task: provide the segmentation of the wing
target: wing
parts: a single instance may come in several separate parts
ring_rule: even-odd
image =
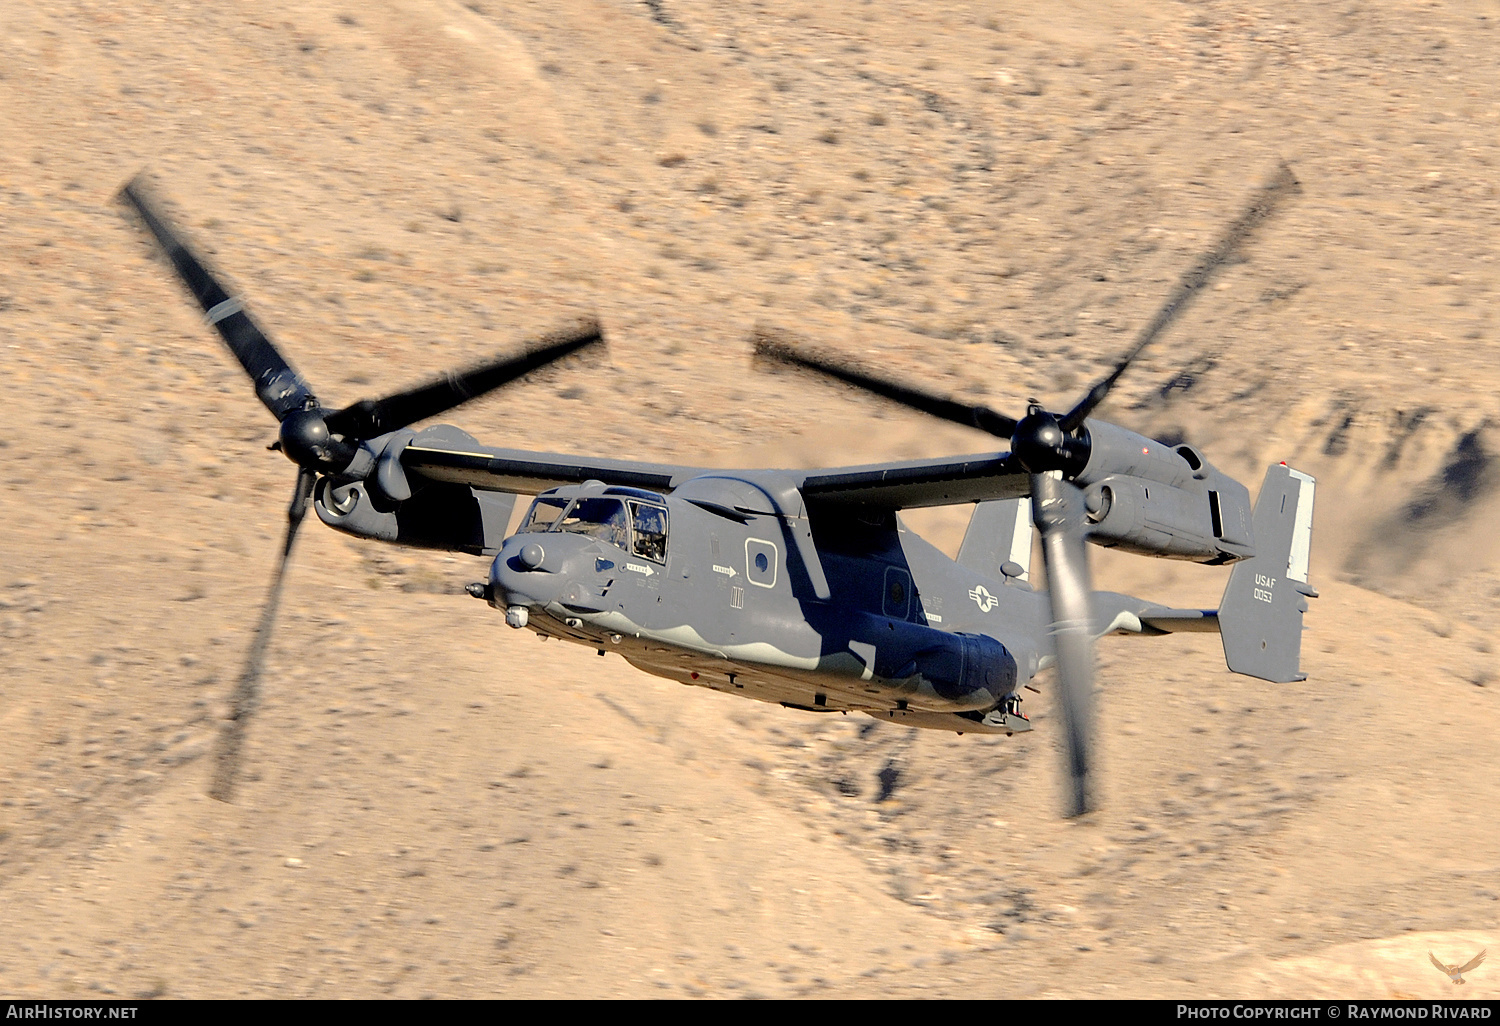
[[[1446,975],[1451,974],[1452,969],[1441,962],[1429,951],[1429,957],[1432,963],[1438,970]]]
[[[893,462],[874,465],[798,472],[800,489],[808,504],[859,506],[889,510],[1020,498],[1030,496],[1029,474],[1008,454],[982,454],[970,456]]]
[[[1484,949],[1472,959],[1457,970],[1460,974],[1468,972],[1476,968],[1486,960],[1487,949]]]
[[[432,429],[416,436],[401,452],[400,461],[406,471],[431,480],[469,485],[484,490],[534,494],[557,486],[595,479],[611,484],[670,491],[689,479],[710,472],[708,468],[580,456],[480,446],[457,433]],[[964,457],[901,461],[864,466],[783,472],[809,504],[866,507],[891,510],[1029,496],[1029,475],[1007,454],[982,454]]]
[[[465,444],[458,440],[418,436],[401,451],[401,462],[406,471],[427,479],[468,485],[483,490],[533,495],[558,486],[598,480],[611,484],[670,491],[684,480],[702,473],[704,469],[666,464],[596,458]]]

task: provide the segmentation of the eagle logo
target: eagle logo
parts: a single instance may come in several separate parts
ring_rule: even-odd
[[[998,604],[999,599],[980,584],[969,591],[969,597],[975,601],[981,612],[988,613]]]
[[[1485,961],[1487,949],[1484,949],[1468,962],[1460,966],[1452,966],[1442,963],[1429,950],[1429,957],[1433,965],[1441,972],[1448,976],[1455,985],[1463,985],[1466,981],[1462,978],[1463,973],[1472,971]]]

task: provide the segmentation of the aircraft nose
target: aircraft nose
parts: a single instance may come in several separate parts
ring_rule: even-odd
[[[563,583],[556,574],[547,572],[542,566],[545,562],[542,546],[533,542],[525,546],[505,545],[495,558],[490,571],[490,588],[492,604],[499,608],[509,608],[515,606],[544,606],[555,599]],[[522,550],[536,549],[535,553],[527,551],[526,556],[537,556],[534,566],[522,556]]]
[[[494,559],[490,570],[491,601],[497,608],[528,607],[542,608],[561,600],[570,583],[578,577],[578,571],[585,563],[591,572],[594,566],[593,554],[583,551],[589,547],[589,539],[562,534],[533,535],[518,536],[508,539]]]

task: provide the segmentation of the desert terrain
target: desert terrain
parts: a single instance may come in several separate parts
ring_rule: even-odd
[[[0,513],[0,994],[12,997],[1500,997],[1500,536],[1500,265],[1500,11],[1492,2],[1015,3],[424,0],[219,2],[8,0],[0,6]],[[1075,822],[1060,819],[1059,752],[1043,695],[1027,737],[952,736],[769,707],[647,677],[613,658],[513,631],[462,587],[486,575],[483,560],[366,544],[308,522],[298,545],[234,804],[207,798],[212,748],[264,599],[295,474],[242,373],[113,197],[138,172],[329,404],[387,393],[594,313],[608,333],[608,357],[552,369],[446,418],[490,444],[690,463],[829,465],[992,449],[995,441],[812,380],[751,370],[747,334],[757,324],[795,331],[922,386],[1019,413],[1028,397],[1068,404],[1115,360],[1182,274],[1283,160],[1303,186],[1123,381],[1098,416],[1167,440],[1188,439],[1254,489],[1268,463],[1284,459],[1319,478],[1303,682],[1277,686],[1227,673],[1217,638],[1107,639],[1098,647],[1103,808]],[[1095,585],[1181,605],[1215,605],[1227,571],[1096,552]],[[956,551],[967,509],[912,514],[908,524]],[[1426,959],[1461,962],[1488,944],[1493,960],[1456,989]]]

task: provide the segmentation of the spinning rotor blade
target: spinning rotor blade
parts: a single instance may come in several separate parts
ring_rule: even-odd
[[[311,389],[296,373],[260,329],[243,310],[239,299],[230,297],[197,256],[191,252],[155,209],[143,191],[141,179],[137,178],[126,185],[120,194],[138,213],[171,261],[181,281],[193,294],[211,325],[215,327],[228,347],[253,381],[258,396],[280,422],[289,412],[318,405]]]
[[[1088,461],[1087,432],[1080,432],[1084,421],[1104,399],[1138,355],[1170,326],[1190,301],[1233,256],[1254,230],[1272,214],[1283,195],[1300,187],[1289,166],[1283,163],[1271,181],[1258,191],[1242,215],[1228,227],[1213,249],[1185,274],[1153,319],[1144,327],[1131,348],[1110,374],[1094,385],[1078,404],[1060,418],[1034,403],[1020,422],[984,406],[971,406],[869,375],[839,359],[794,345],[784,337],[758,329],[752,338],[757,357],[825,375],[933,416],[1010,439],[1013,451],[1032,472],[1062,470],[1070,476],[1082,468]]]
[[[280,423],[278,448],[299,467],[282,550],[246,663],[232,696],[228,719],[218,742],[211,796],[229,802],[234,790],[244,733],[258,703],[260,678],[277,617],[283,584],[296,538],[319,475],[345,476],[355,464],[361,442],[444,412],[498,388],[586,346],[603,341],[599,325],[591,321],[566,334],[548,337],[518,356],[509,356],[382,399],[362,401],[332,414],[322,409],[315,395],[265,335],[181,239],[147,197],[139,177],[124,186],[120,197],[134,208],[171,261],[177,273],[255,385],[258,396]]]
[[[936,417],[1009,439],[1018,422],[983,405],[971,406],[872,376],[830,355],[819,354],[805,347],[794,345],[787,337],[758,329],[752,336],[755,355],[759,358],[818,373]]]
[[[352,439],[368,439],[437,415],[498,388],[587,346],[604,341],[598,322],[591,321],[579,325],[576,330],[542,340],[520,356],[503,358],[460,373],[451,373],[432,383],[376,400],[364,400],[323,418],[330,432]]]
[[[1172,324],[1191,300],[1272,213],[1284,195],[1299,188],[1290,167],[1283,163],[1271,181],[1258,191],[1241,216],[1227,228],[1214,247],[1182,277],[1154,318],[1145,326],[1124,358],[1065,415],[1053,414],[1033,399],[1020,422],[981,406],[973,407],[880,379],[850,367],[841,360],[800,350],[780,338],[758,330],[753,339],[756,356],[823,374],[945,420],[978,428],[1009,440],[1011,457],[1029,472],[1034,525],[1041,534],[1051,616],[1050,634],[1056,659],[1058,709],[1063,726],[1069,816],[1080,816],[1095,807],[1092,778],[1094,614],[1085,541],[1088,529],[1083,493],[1071,482],[1091,465],[1093,441],[1083,422],[1100,405],[1137,356]]]
[[[323,411],[315,395],[243,309],[240,300],[232,297],[171,227],[147,196],[139,177],[123,187],[120,197],[135,209],[171,261],[177,273],[256,386],[257,394],[280,422],[280,448],[286,456],[301,467],[320,473],[340,474],[352,463],[360,442],[434,416],[487,393],[586,346],[603,341],[599,325],[591,320],[564,334],[547,337],[520,356],[509,356],[385,398],[365,400],[333,413]]]
[[[1091,779],[1093,719],[1093,642],[1094,626],[1089,568],[1084,544],[1086,513],[1082,492],[1055,472],[1031,475],[1033,521],[1041,535],[1052,621],[1050,632],[1056,654],[1057,704],[1064,731],[1065,768],[1069,787],[1066,816],[1077,817],[1095,808]]]
[[[1288,164],[1282,163],[1272,181],[1258,191],[1240,217],[1228,227],[1214,248],[1184,275],[1157,314],[1143,329],[1131,349],[1110,374],[1094,385],[1083,399],[1061,419],[1060,426],[1069,434],[1073,433],[1104,399],[1135,358],[1171,324],[1195,295],[1232,256],[1258,226],[1269,217],[1284,194],[1301,187]]]
[[[232,799],[244,733],[250,717],[259,703],[259,679],[277,615],[285,571],[317,477],[311,470],[300,468],[288,513],[288,526],[283,546],[256,634],[251,646],[244,669],[232,697],[230,712],[216,749],[214,777],[209,794],[219,801],[228,802]]]

